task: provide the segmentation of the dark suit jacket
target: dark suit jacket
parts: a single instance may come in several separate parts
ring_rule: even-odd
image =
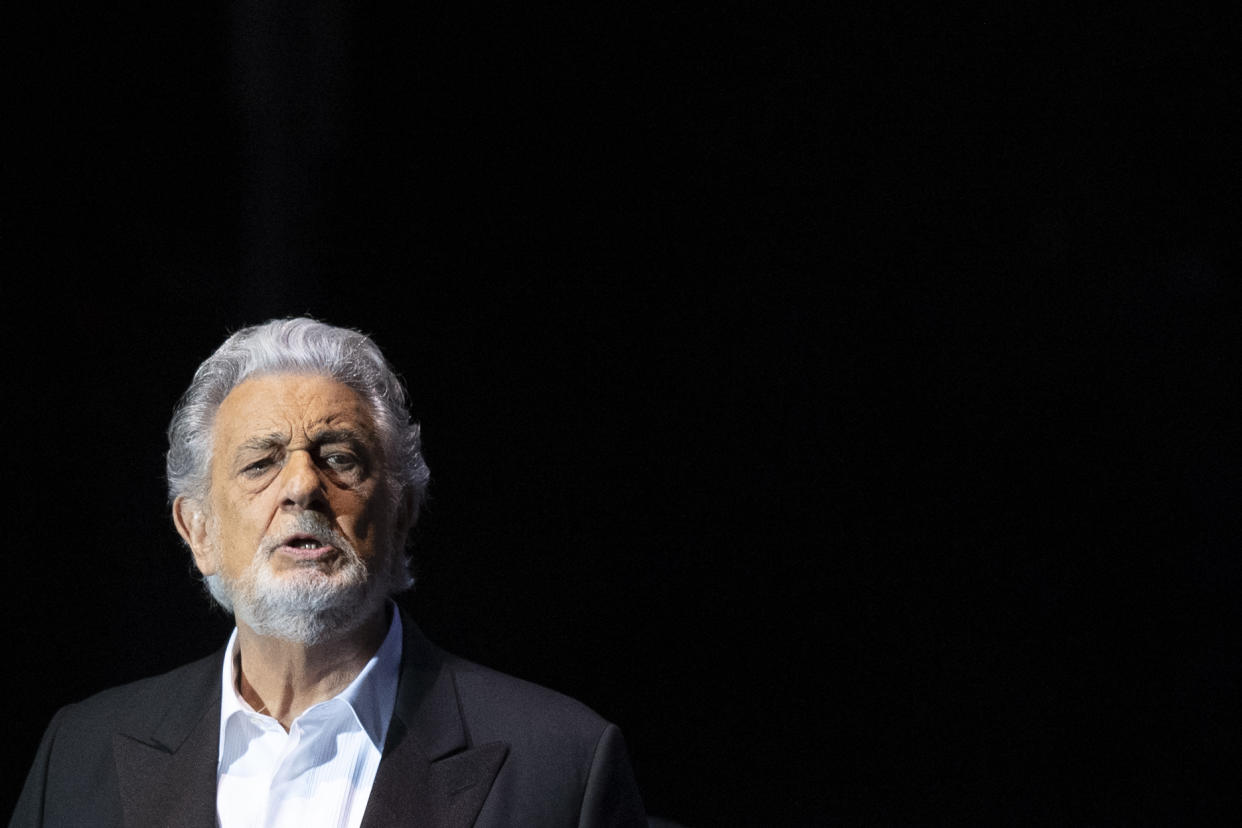
[[[619,730],[579,703],[559,694],[454,657],[430,644],[409,617],[403,617],[405,636],[396,704],[362,828],[389,826],[645,826],[646,819]],[[59,711],[48,727],[9,826],[215,826],[222,652],[166,674],[109,690]]]

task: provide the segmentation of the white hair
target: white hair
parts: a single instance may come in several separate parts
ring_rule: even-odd
[[[213,446],[213,428],[217,411],[230,392],[249,378],[280,373],[314,374],[329,377],[353,389],[368,403],[385,449],[385,472],[394,503],[408,490],[413,493],[416,505],[424,502],[430,472],[422,456],[419,425],[410,420],[406,393],[402,383],[374,342],[360,331],[328,325],[309,318],[278,319],[242,329],[231,335],[196,371],[192,381],[176,407],[168,431],[169,447],[165,462],[170,503],[181,496],[205,508],[210,487],[210,468]]]

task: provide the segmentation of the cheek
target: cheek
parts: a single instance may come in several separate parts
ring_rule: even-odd
[[[349,516],[341,520],[342,527],[358,547],[359,554],[368,557],[381,553],[388,542],[388,536],[391,532],[391,524],[390,511],[386,504],[377,498],[365,504],[360,504],[360,508]]]
[[[217,561],[225,568],[234,572],[249,565],[261,543],[266,529],[265,524],[246,508],[248,504],[239,502],[234,498],[222,498],[213,510],[215,527],[212,536],[214,540],[214,553]]]
[[[379,515],[372,513],[359,513],[353,520],[349,530],[356,542],[373,547],[379,525]]]

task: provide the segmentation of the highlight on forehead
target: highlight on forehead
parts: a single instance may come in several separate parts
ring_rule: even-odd
[[[218,410],[213,427],[215,452],[223,460],[235,461],[243,457],[270,453],[290,446],[308,442],[312,445],[346,443],[376,457],[388,453],[382,446],[374,415],[367,401],[352,388],[332,378],[319,375],[273,374],[247,380],[232,391]]]
[[[373,403],[361,392],[346,382],[331,375],[310,371],[274,371],[249,376],[230,389],[221,401],[219,409],[275,400],[289,401],[301,405],[309,405],[315,400],[327,397],[340,397],[349,400],[349,406],[370,414]]]
[[[376,416],[369,401],[353,388],[332,377],[316,374],[292,374],[281,372],[249,378],[232,389],[222,401],[214,416],[217,425],[221,418],[252,423],[255,429],[283,430],[289,422],[307,428],[344,421],[352,425],[372,424]]]
[[[335,444],[345,444],[359,446],[369,444],[375,439],[370,429],[362,428],[339,428],[312,429],[308,436],[310,444],[317,446]],[[266,434],[256,435],[246,439],[239,443],[236,449],[237,454],[248,452],[264,452],[288,446],[291,441],[288,432],[274,431]]]

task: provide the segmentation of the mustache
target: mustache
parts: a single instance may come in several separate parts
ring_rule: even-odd
[[[338,530],[327,517],[320,513],[311,511],[302,511],[281,526],[278,531],[265,535],[259,547],[259,552],[266,558],[270,558],[273,553],[291,535],[300,534],[312,536],[327,545],[331,545],[352,559],[357,560],[357,554],[349,540]]]

